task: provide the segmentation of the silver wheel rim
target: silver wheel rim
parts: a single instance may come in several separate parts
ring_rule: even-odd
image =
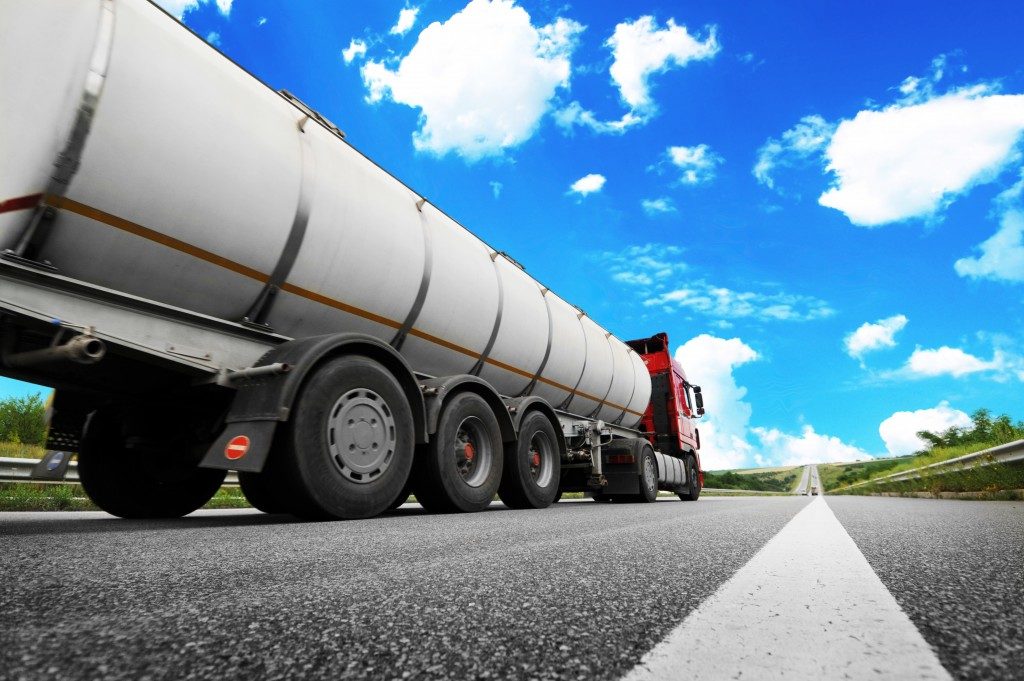
[[[538,487],[545,488],[551,483],[555,466],[555,449],[547,434],[542,431],[537,431],[531,439],[527,454],[528,458],[528,465],[530,476]]]
[[[396,447],[396,427],[393,413],[383,398],[371,390],[357,387],[347,392],[338,399],[331,410],[327,423],[327,438],[333,462],[344,477],[356,483],[365,484],[378,479],[392,463]]]
[[[644,456],[642,465],[643,469],[643,477],[647,489],[656,489],[657,481],[656,475],[651,457],[647,456]]]
[[[490,475],[493,458],[493,453],[490,439],[482,421],[473,415],[463,420],[456,431],[455,441],[453,447],[453,452],[456,468],[464,483],[471,487],[481,487]]]

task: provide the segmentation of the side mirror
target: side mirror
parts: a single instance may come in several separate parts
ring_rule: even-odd
[[[696,412],[698,416],[704,415],[705,411],[704,407],[702,394],[700,386],[693,386],[694,398],[695,396]]]

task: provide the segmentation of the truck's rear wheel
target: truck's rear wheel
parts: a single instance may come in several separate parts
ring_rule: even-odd
[[[657,462],[653,450],[650,445],[645,443],[641,448],[639,460],[639,481],[640,493],[636,498],[638,501],[646,503],[653,502],[657,499],[658,491],[658,473]]]
[[[505,453],[503,472],[498,494],[507,507],[518,509],[531,508],[544,508],[551,505],[559,495],[560,469],[560,456],[554,428],[546,416],[534,410],[525,416],[520,425],[517,442],[510,445]]]
[[[685,462],[687,483],[684,491],[677,493],[677,496],[683,501],[695,501],[700,497],[701,487],[699,481],[696,462],[694,456],[687,456]]]
[[[239,485],[247,501],[255,508],[265,513],[272,514],[288,513],[288,508],[282,497],[282,491],[279,487],[279,480],[271,470],[264,469],[261,473],[238,472]]]
[[[289,512],[309,519],[343,519],[371,517],[385,511],[398,496],[406,482],[412,465],[414,442],[412,411],[399,383],[385,367],[370,358],[353,355],[333,359],[316,369],[303,388],[292,410],[293,415],[271,456],[279,456],[283,475],[281,480]]]
[[[482,510],[490,504],[499,487],[503,464],[503,446],[499,424],[488,403],[481,396],[467,392],[453,396],[445,406],[439,421],[438,428],[426,450],[416,461],[414,492],[418,502],[427,510],[442,512],[470,512]]]
[[[105,409],[93,413],[84,431],[78,455],[78,473],[81,485],[91,500],[104,511],[123,518],[177,518],[197,510],[213,497],[223,482],[226,472],[222,470],[204,469],[197,466],[206,448],[206,443],[190,442],[184,429],[162,428],[162,437],[140,435],[128,429],[127,416],[119,410]],[[154,431],[154,425],[145,430]]]
[[[411,473],[397,498],[388,506],[388,510],[395,510],[407,502],[413,490],[413,476]]]

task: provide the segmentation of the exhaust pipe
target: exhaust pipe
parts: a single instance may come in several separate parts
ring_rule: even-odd
[[[106,354],[106,345],[102,340],[88,335],[79,335],[62,345],[10,355],[6,357],[4,363],[10,368],[28,367],[55,362],[68,361],[81,364],[93,364],[99,362]]]

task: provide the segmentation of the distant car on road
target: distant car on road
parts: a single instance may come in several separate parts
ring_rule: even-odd
[[[811,495],[817,496],[818,494],[818,489],[816,486],[812,486],[810,492]]]

